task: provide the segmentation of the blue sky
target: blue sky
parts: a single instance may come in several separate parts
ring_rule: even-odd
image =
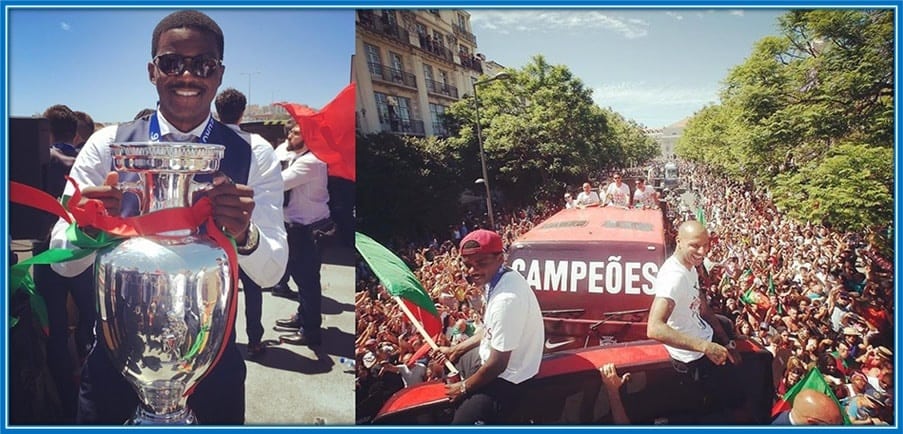
[[[778,35],[777,18],[787,11],[782,9],[699,9],[695,8],[663,9],[642,9],[518,10],[468,9],[479,52],[504,66],[521,69],[535,54],[543,54],[549,63],[565,65],[592,90],[596,105],[611,108],[628,118],[654,128],[668,126],[690,116],[704,106],[717,101],[721,84],[731,68],[742,63],[751,53],[755,42],[768,35]]]
[[[87,113],[97,121],[106,123],[130,120],[142,108],[153,107],[157,100],[155,88],[149,82],[146,66],[150,59],[151,36],[156,23],[175,9],[129,8],[11,8],[8,22],[8,55],[9,105],[6,111],[10,116],[30,116],[41,113],[50,105],[62,103]],[[232,86],[248,95],[250,78],[250,104],[261,105],[282,101],[301,103],[318,109],[327,103],[350,82],[351,57],[354,51],[354,12],[350,9],[332,9],[200,8],[220,24],[225,36],[225,75],[220,90]]]

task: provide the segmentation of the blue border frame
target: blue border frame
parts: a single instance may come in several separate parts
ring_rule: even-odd
[[[195,0],[189,3],[171,0],[126,3],[121,0],[98,1],[60,1],[0,0],[3,16],[0,27],[0,56],[4,65],[0,70],[0,80],[3,84],[3,102],[0,106],[0,135],[3,139],[3,152],[0,156],[0,177],[3,181],[1,198],[8,198],[7,158],[8,128],[8,87],[7,72],[8,58],[7,47],[8,11],[12,8],[89,7],[106,8],[129,8],[144,7],[165,8],[180,7],[215,8],[219,7],[260,8],[292,6],[306,8],[471,8],[555,8],[782,8],[894,8],[896,13],[895,50],[895,94],[899,96],[899,84],[901,79],[899,46],[901,23],[900,11],[903,0],[881,0],[858,4],[850,0],[844,1],[763,1],[699,0],[690,2],[678,0],[641,1],[631,2],[588,1],[570,0],[563,1],[499,0],[479,2],[471,1],[427,1],[405,0],[383,1],[275,1],[271,0],[255,3],[248,1],[223,1]],[[393,432],[399,430],[440,429],[447,432],[456,432],[484,429],[511,431],[527,429],[549,431],[561,429],[560,427],[502,427],[464,428],[442,427],[360,427],[354,426],[282,427],[244,426],[240,427],[198,427],[194,429],[241,429],[255,432],[274,429],[326,430],[342,432],[363,429],[373,432]],[[4,379],[0,399],[0,431],[48,431],[60,429],[56,427],[9,427],[7,413],[8,375],[6,361],[8,357],[8,329],[4,326],[2,334],[3,347],[0,367]],[[775,431],[778,427],[613,427],[567,426],[568,430],[602,429],[608,432],[665,430],[677,432],[690,432],[700,430],[717,430],[740,429],[748,431]],[[894,195],[899,199],[900,187],[900,161],[899,148],[901,119],[899,98],[895,103],[896,116],[895,153],[896,176]],[[0,229],[3,234],[8,234],[7,200],[0,200]],[[898,252],[903,248],[903,243],[898,232],[900,203],[896,202],[894,245]],[[4,265],[8,263],[9,237],[5,235],[0,260]],[[121,430],[125,427],[77,427],[67,426],[62,429],[93,430]],[[896,335],[895,367],[899,367],[899,351],[903,350],[898,326]],[[885,431],[899,426],[899,395],[897,393],[895,413],[896,426],[870,428]],[[896,371],[895,389],[899,390],[901,372]],[[8,307],[5,298],[2,302],[4,317],[8,317]],[[895,306],[899,306],[900,297],[898,292],[895,297]],[[899,270],[899,256],[895,255],[895,267]],[[3,286],[8,294],[8,280],[4,279]],[[895,273],[895,279],[899,279],[899,273]],[[162,428],[147,428],[155,431]],[[896,326],[901,321],[898,316]]]

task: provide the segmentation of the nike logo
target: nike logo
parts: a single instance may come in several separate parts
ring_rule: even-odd
[[[568,338],[567,340],[555,343],[552,343],[550,339],[547,338],[545,344],[545,348],[551,350],[553,350],[560,347],[565,346],[575,341],[575,338]]]

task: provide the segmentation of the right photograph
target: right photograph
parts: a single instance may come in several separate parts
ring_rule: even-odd
[[[357,9],[351,77],[356,84],[356,170],[355,245],[358,255],[355,307],[355,423],[359,425],[895,425],[895,230],[895,8],[862,9],[694,8],[592,9]]]

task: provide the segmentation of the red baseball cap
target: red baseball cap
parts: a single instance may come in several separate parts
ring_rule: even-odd
[[[470,232],[460,243],[460,250],[462,255],[470,255],[482,253],[499,253],[503,252],[503,247],[501,238],[495,231],[480,229]],[[463,247],[471,241],[476,242],[479,246],[467,248]]]

